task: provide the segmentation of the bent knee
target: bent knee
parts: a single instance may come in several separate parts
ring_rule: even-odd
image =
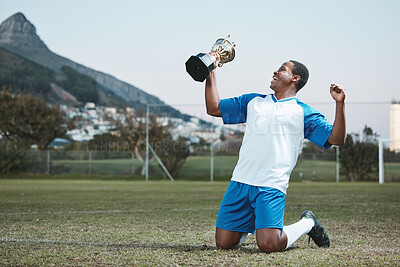
[[[239,244],[240,238],[243,234],[239,232],[234,232],[217,228],[216,231],[215,235],[216,247],[219,249],[230,249],[234,247],[238,244]]]
[[[257,244],[259,248],[262,252],[268,253],[281,251],[284,249],[279,242],[263,241],[261,242],[257,242]]]
[[[216,247],[219,249],[230,249],[236,246],[238,244],[236,243],[235,243],[229,240],[221,240],[217,239],[216,242]]]

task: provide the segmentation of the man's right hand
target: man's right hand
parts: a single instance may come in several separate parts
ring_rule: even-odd
[[[211,52],[208,54],[212,56],[213,58],[214,56],[215,61],[214,59],[215,68],[214,69],[217,67],[221,59],[219,53],[218,53],[214,51],[212,52]]]

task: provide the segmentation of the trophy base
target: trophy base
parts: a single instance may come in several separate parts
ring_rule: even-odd
[[[195,56],[191,56],[187,61],[185,64],[186,66],[186,70],[189,74],[195,81],[202,82],[206,79],[209,74],[215,67],[214,61],[212,59],[208,54],[200,53]]]

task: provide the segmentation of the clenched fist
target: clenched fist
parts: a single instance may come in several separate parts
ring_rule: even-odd
[[[330,93],[333,99],[337,102],[344,102],[346,95],[345,88],[343,86],[335,84],[331,84],[330,89]]]

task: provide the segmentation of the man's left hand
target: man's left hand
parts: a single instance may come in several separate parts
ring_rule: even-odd
[[[346,95],[345,88],[343,86],[335,84],[331,84],[330,89],[330,93],[333,99],[337,102],[344,102]]]

